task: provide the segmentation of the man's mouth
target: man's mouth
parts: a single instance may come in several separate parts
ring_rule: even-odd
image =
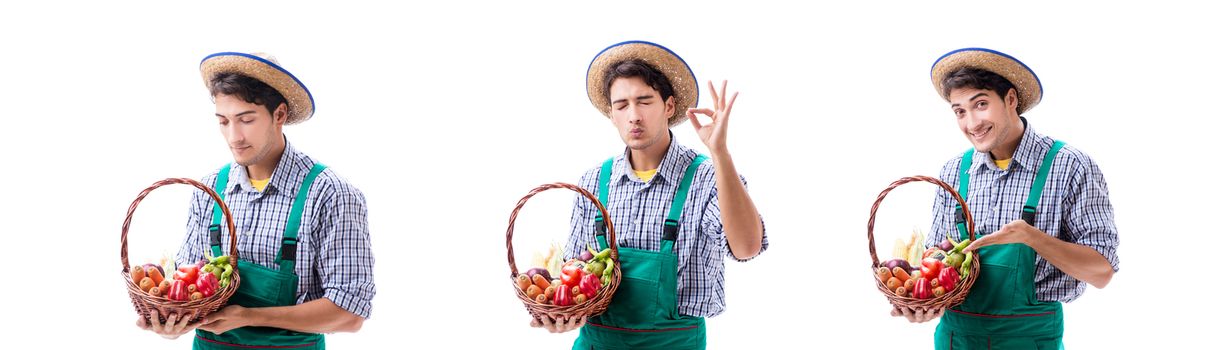
[[[976,139],[980,139],[987,135],[988,133],[992,128],[993,127],[987,127],[979,133],[969,133],[972,137]]]

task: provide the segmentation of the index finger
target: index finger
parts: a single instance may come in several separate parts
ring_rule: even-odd
[[[159,315],[158,310],[152,309],[151,312],[151,316],[148,322],[151,326],[151,330],[157,333],[161,333],[163,328],[159,319]]]
[[[727,87],[727,79],[723,80],[720,95],[722,98],[721,102],[722,106],[720,108],[725,109],[728,104],[726,100],[724,99],[728,96],[726,95]]]
[[[711,79],[708,83],[710,93],[714,103],[714,109],[720,109],[720,107],[718,103],[718,96],[715,89],[712,84]]]

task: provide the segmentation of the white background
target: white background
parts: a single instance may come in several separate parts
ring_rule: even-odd
[[[318,100],[313,120],[285,129],[295,147],[328,164],[367,194],[378,290],[372,316],[359,333],[328,336],[332,348],[412,348],[490,346],[512,349],[567,348],[575,334],[551,335],[527,326],[527,314],[511,292],[503,240],[509,213],[522,195],[540,183],[577,180],[581,173],[624,147],[584,95],[585,68],[597,51],[617,41],[639,39],[662,43],[685,58],[701,81],[726,79],[741,93],[731,122],[730,149],[764,218],[772,247],[762,256],[746,264],[727,263],[728,312],[708,321],[711,348],[930,347],[934,324],[914,325],[888,315],[889,306],[867,276],[866,220],[875,195],[898,176],[937,173],[941,164],[969,146],[929,82],[928,69],[935,58],[953,49],[974,46],[998,49],[1028,62],[1045,84],[1044,101],[1027,115],[1039,132],[1059,138],[1092,155],[1106,175],[1121,237],[1122,268],[1109,285],[1065,306],[1068,348],[1132,348],[1150,343],[1188,346],[1204,308],[1198,261],[1204,246],[1201,161],[1204,79],[1201,11],[1160,5],[1126,6],[940,2],[853,2],[835,7],[694,2],[662,5],[616,2],[577,4],[536,1],[377,6],[351,4],[235,3],[112,5],[108,2],[58,3],[0,8],[0,107],[0,158],[4,165],[0,206],[9,274],[0,287],[3,310],[0,333],[24,346],[118,344],[134,348],[187,348],[189,340],[166,341],[133,327],[135,316],[119,275],[120,229],[128,204],[140,190],[162,177],[202,177],[231,158],[211,118],[212,106],[196,68],[202,56],[218,51],[268,51],[305,82]],[[132,259],[137,263],[175,250],[183,231],[189,189],[178,185],[157,191],[141,206],[130,234]],[[542,193],[522,214],[515,243],[521,271],[541,245],[565,239],[572,193]],[[877,233],[882,252],[915,227],[926,229],[933,186],[915,184],[896,190],[882,206]],[[674,130],[683,143],[704,150],[688,123]]]

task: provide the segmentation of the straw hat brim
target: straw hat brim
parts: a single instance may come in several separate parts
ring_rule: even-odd
[[[931,72],[932,84],[936,90],[945,101],[949,98],[943,94],[942,82],[950,73],[965,67],[980,68],[1000,75],[1012,83],[1017,91],[1019,99],[1019,110],[1020,114],[1036,106],[1042,98],[1043,93],[1042,86],[1038,77],[1031,69],[1019,60],[1009,55],[993,50],[981,48],[965,48],[952,51],[942,56],[932,65]]]
[[[200,69],[204,84],[209,88],[210,82],[217,73],[232,72],[239,73],[258,80],[277,90],[285,99],[288,105],[289,113],[285,124],[295,124],[308,120],[313,114],[315,109],[313,98],[306,86],[292,74],[273,61],[256,55],[234,52],[222,52],[207,56],[201,61]]]
[[[674,89],[675,113],[668,122],[672,127],[686,120],[686,110],[695,107],[698,101],[698,84],[693,72],[684,60],[672,51],[660,45],[644,41],[625,41],[608,47],[598,53],[589,65],[586,80],[587,93],[592,103],[605,117],[610,118],[610,101],[606,98],[609,86],[602,86],[607,69],[617,62],[632,59],[639,59],[649,64],[666,76]]]

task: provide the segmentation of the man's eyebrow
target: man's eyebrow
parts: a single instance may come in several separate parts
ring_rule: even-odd
[[[236,117],[252,113],[256,112],[253,110],[247,110],[236,114],[235,117]],[[215,113],[215,116],[219,117],[223,117],[225,118],[226,116],[219,113]]]
[[[980,97],[984,96],[988,96],[987,93],[981,92],[977,94],[968,99],[969,103],[970,102]],[[956,102],[951,104],[952,107],[958,107],[962,104],[958,103],[960,102]]]

